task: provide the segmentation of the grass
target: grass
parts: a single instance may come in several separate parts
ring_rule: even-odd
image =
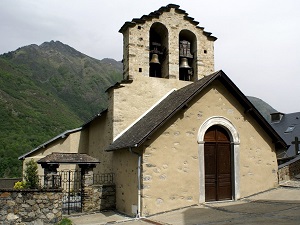
[[[63,218],[61,222],[60,222],[55,225],[72,225],[72,221],[71,220],[67,218]]]

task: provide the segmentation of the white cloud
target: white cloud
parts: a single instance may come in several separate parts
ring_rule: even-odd
[[[297,102],[300,95],[299,82],[300,66],[298,62],[300,57],[300,30],[298,29],[300,21],[300,1],[290,0],[212,0],[208,1],[190,0],[174,0],[173,4],[177,4],[204,27],[206,31],[212,32],[218,39],[215,43],[215,50],[216,70],[222,69],[246,95],[251,95],[261,98],[280,111],[287,112],[300,111],[300,106]],[[90,0],[1,0],[0,5],[0,25],[1,29],[0,44],[0,54],[11,51],[28,44],[40,44],[45,41],[58,40],[73,47],[79,51],[95,58],[101,59],[106,57],[122,60],[122,36],[118,31],[123,24],[133,18],[138,18],[170,3],[166,0],[154,1],[148,1],[132,0],[128,1],[112,0],[108,1]]]

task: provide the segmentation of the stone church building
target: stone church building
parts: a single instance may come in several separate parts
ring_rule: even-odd
[[[93,171],[104,173],[111,172],[115,173],[116,197],[116,210],[131,216],[145,216],[210,201],[236,200],[278,186],[276,150],[286,148],[286,144],[270,125],[227,75],[222,71],[214,72],[214,42],[217,38],[213,36],[177,5],[170,4],[142,17],[125,23],[120,30],[123,35],[123,80],[107,90],[109,102],[107,109],[100,113],[92,120],[77,129],[67,131],[20,157],[25,162],[32,158],[38,160],[54,152],[85,153],[101,161]]]

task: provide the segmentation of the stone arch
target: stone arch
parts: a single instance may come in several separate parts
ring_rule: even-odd
[[[227,118],[219,116],[215,116],[206,120],[200,127],[198,133],[197,139],[198,145],[199,163],[200,191],[199,198],[199,202],[205,202],[205,178],[204,155],[204,136],[208,128],[214,125],[222,126],[228,133],[230,137],[232,153],[233,153],[233,182],[232,180],[233,186],[233,196],[234,200],[240,199],[240,183],[239,172],[240,168],[239,164],[240,150],[239,145],[240,147],[240,141],[239,134],[234,125]]]
[[[192,70],[193,75],[190,80],[193,81],[195,81],[198,73],[197,68],[197,36],[192,31],[185,29],[184,29],[179,32],[179,41],[178,46],[180,46],[180,42],[183,41],[188,41],[190,44],[190,52],[193,57],[194,58],[188,58],[188,63]],[[179,62],[179,66],[181,63],[182,57],[179,48],[179,54],[178,58]],[[182,71],[179,68],[179,77],[180,79]]]
[[[167,53],[168,53],[169,38],[169,33],[167,27],[163,24],[159,22],[156,22],[151,25],[149,32],[149,45],[150,49],[149,54],[149,63],[150,61],[149,70],[149,76],[156,77],[168,78],[169,72],[169,57]],[[158,58],[159,63],[151,63],[151,62],[153,58],[153,54],[156,54]]]

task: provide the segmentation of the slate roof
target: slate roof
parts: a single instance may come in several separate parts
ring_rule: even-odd
[[[130,27],[133,27],[139,24],[143,24],[147,21],[151,21],[154,18],[159,18],[159,16],[165,12],[169,12],[171,8],[175,8],[175,10],[177,13],[184,14],[184,19],[188,21],[194,25],[198,28],[202,30],[203,30],[203,34],[214,41],[218,39],[210,34],[212,34],[212,33],[204,31],[204,27],[196,26],[200,23],[199,22],[194,20],[194,18],[188,16],[188,12],[187,14],[186,11],[179,8],[181,6],[173,4],[169,4],[169,5],[162,7],[159,9],[153,12],[152,12],[148,15],[144,15],[140,18],[135,18],[131,20],[133,21],[128,22],[128,21],[124,23],[124,25],[120,28],[119,32],[122,33]]]
[[[224,86],[228,89],[245,108],[245,112],[250,114],[257,120],[264,130],[268,133],[275,143],[279,144],[285,149],[287,146],[283,139],[276,132],[248,99],[229,78],[223,71],[218,71],[184,87],[178,90],[173,92],[156,106],[142,118],[111,144],[107,147],[106,151],[111,151],[119,149],[138,147],[152,134],[167,121],[178,111],[184,107],[198,94],[206,87],[214,81],[218,79],[222,82]]]
[[[300,112],[295,112],[297,113],[284,114],[280,122],[275,122],[271,123],[272,126],[287,144],[290,145],[290,146],[285,153],[285,155],[279,156],[284,158],[286,157],[290,157],[295,156],[295,145],[291,142],[295,140],[295,137],[298,137],[300,142]],[[286,132],[289,127],[295,127],[290,132]]]
[[[53,152],[55,153],[50,154],[43,158],[37,161],[38,164],[47,163],[51,164],[55,163],[64,164],[96,164],[101,162],[97,159],[92,157],[87,154],[77,153],[63,153]]]

